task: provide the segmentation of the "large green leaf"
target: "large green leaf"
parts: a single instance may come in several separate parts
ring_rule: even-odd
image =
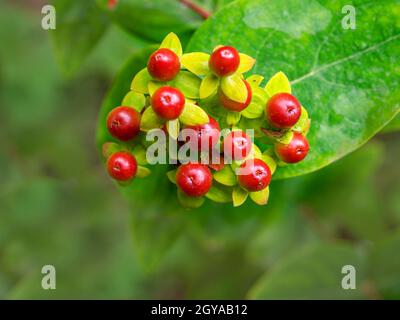
[[[384,133],[386,133],[398,131],[400,130],[400,114],[399,114],[381,131]]]
[[[317,170],[344,156],[362,145],[386,125],[400,111],[400,81],[398,63],[400,59],[400,14],[398,0],[388,0],[368,2],[362,1],[352,1],[357,13],[356,30],[342,28],[342,19],[346,16],[340,12],[343,6],[350,3],[345,0],[332,1],[324,0],[291,0],[287,1],[275,0],[263,0],[247,1],[241,0],[225,7],[210,19],[196,32],[189,45],[188,51],[199,51],[210,52],[214,46],[221,44],[233,45],[243,52],[258,59],[252,72],[264,75],[267,79],[279,71],[283,71],[292,81],[293,92],[307,109],[312,120],[311,129],[308,136],[311,150],[305,161],[278,169],[274,178],[286,178],[303,174]]]
[[[109,19],[105,13],[96,5],[96,0],[77,1],[63,0],[53,0],[56,11],[56,29],[50,31],[53,39],[55,49],[56,57],[63,70],[66,74],[70,74],[77,70],[79,66],[97,43],[104,33],[109,23]]]

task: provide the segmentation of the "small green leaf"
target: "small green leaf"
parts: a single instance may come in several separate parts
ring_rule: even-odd
[[[209,118],[207,114],[202,108],[191,102],[186,101],[184,109],[182,113],[179,118],[179,119],[183,124],[191,126],[197,125],[201,125],[205,124],[209,122]]]
[[[241,77],[237,74],[234,74],[229,76],[221,78],[221,88],[224,94],[230,99],[238,102],[243,103],[246,101],[248,94],[246,86]]]
[[[256,204],[261,205],[265,205],[268,203],[269,195],[269,187],[266,188],[260,191],[254,192],[250,192],[250,197]]]
[[[232,188],[217,183],[213,183],[212,187],[206,195],[206,197],[210,199],[215,202],[222,203],[227,203],[232,201]]]
[[[218,87],[219,83],[219,78],[211,74],[208,74],[202,81],[200,86],[199,93],[200,99],[204,99],[210,96],[215,93]]]
[[[173,82],[173,86],[177,88],[183,93],[185,97],[192,99],[199,99],[199,91],[202,80],[194,74],[187,71],[181,71],[176,77]]]
[[[243,116],[249,119],[255,119],[261,117],[264,113],[266,105],[267,102],[269,97],[267,93],[262,89],[259,87],[253,87],[252,90],[252,99],[250,105],[245,109],[241,112]]]
[[[154,92],[163,86],[165,86],[168,84],[161,82],[159,82],[151,80],[151,81],[148,82],[148,92],[150,95],[151,97],[154,93]]]
[[[146,167],[142,166],[139,165],[137,169],[136,177],[140,178],[144,178],[150,175],[151,174],[151,170]]]
[[[114,153],[123,150],[125,150],[124,146],[114,142],[107,142],[102,145],[102,154],[104,157],[106,159]]]
[[[148,72],[147,68],[144,68],[136,74],[132,81],[131,86],[131,90],[144,94],[148,94],[148,82],[152,79],[149,73]]]
[[[240,63],[237,72],[241,74],[242,73],[244,73],[250,70],[254,65],[256,61],[255,59],[245,54],[241,53],[239,53],[240,59]]]
[[[252,75],[245,80],[250,84],[251,87],[258,87],[260,85],[264,78],[263,76],[255,74],[256,75]]]
[[[168,178],[170,181],[171,182],[175,184],[176,184],[176,176],[177,170],[175,169],[170,171],[169,171],[166,173]]]
[[[145,106],[146,100],[145,96],[141,93],[134,91],[129,91],[125,96],[123,100],[121,105],[124,106],[133,107],[136,111],[141,112]]]
[[[293,126],[292,130],[298,132],[299,132],[304,135],[306,135],[307,134],[310,127],[310,121],[307,110],[302,106],[301,109],[301,115],[297,123]]]
[[[181,59],[181,64],[188,70],[196,75],[200,76],[207,75],[209,72],[208,62],[210,57],[210,55],[205,53],[199,52],[194,52],[192,53],[188,53],[183,55]]]
[[[276,73],[268,82],[265,88],[270,97],[278,93],[283,93],[283,92],[287,93],[291,93],[291,88],[290,83],[287,77],[284,73],[280,71],[280,72]]]
[[[180,130],[180,124],[178,119],[173,120],[167,121],[166,126],[168,132],[171,137],[175,140],[178,138]]]
[[[216,171],[213,176],[216,181],[224,185],[229,186],[235,186],[237,183],[236,175],[234,173],[231,168],[231,166],[224,166],[220,171]]]
[[[138,145],[133,148],[132,152],[136,159],[139,165],[147,165],[148,163],[146,157],[146,152],[145,148],[141,145]]]
[[[241,117],[241,113],[239,112],[228,111],[227,114],[226,121],[229,126],[231,126],[235,125],[240,121]]]
[[[272,174],[275,172],[277,165],[276,161],[268,154],[269,152],[270,151],[266,151],[261,155],[260,159],[264,161],[267,164],[271,171],[271,175]]]
[[[249,194],[248,192],[239,186],[237,186],[233,189],[232,194],[233,203],[234,207],[237,207],[243,204],[246,200]]]
[[[177,196],[180,203],[183,207],[188,208],[197,208],[201,206],[204,203],[205,199],[204,197],[190,197],[183,192],[178,188],[177,192]]]
[[[148,131],[152,129],[159,128],[161,128],[163,124],[163,120],[158,117],[151,106],[147,107],[142,115],[140,125],[140,129],[143,131]]]
[[[292,139],[294,134],[293,131],[289,131],[285,133],[280,137],[276,138],[276,141],[282,144],[289,144]]]
[[[160,46],[160,48],[166,48],[171,50],[176,53],[178,57],[181,57],[182,55],[182,48],[181,43],[178,37],[175,33],[171,32],[165,37]]]

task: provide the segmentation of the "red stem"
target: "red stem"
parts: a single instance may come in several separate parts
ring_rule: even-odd
[[[191,1],[192,0],[179,0],[181,3],[193,11],[200,15],[203,19],[207,19],[211,14],[207,11]]]

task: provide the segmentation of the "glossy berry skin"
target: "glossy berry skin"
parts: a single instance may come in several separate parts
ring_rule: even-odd
[[[109,175],[114,179],[118,181],[128,181],[134,178],[136,174],[137,170],[137,162],[134,156],[127,152],[121,151],[113,154],[108,158],[107,165]]]
[[[224,46],[215,50],[211,55],[209,61],[209,68],[216,76],[221,77],[227,76],[235,73],[239,66],[240,62],[240,58],[239,54],[235,48],[228,46]]]
[[[186,129],[191,129],[196,131],[196,139],[190,141],[191,147],[195,148],[199,151],[206,151],[211,152],[213,147],[218,143],[220,137],[220,133],[221,129],[217,121],[209,115],[209,121],[207,124],[194,126],[186,126]]]
[[[223,144],[224,157],[231,160],[242,160],[248,156],[250,152],[252,147],[252,143],[250,138],[241,130],[236,130],[238,131],[233,131],[228,134],[224,139]]]
[[[290,128],[296,124],[300,117],[301,113],[301,106],[297,99],[292,95],[288,93],[278,93],[270,98],[266,106],[266,116],[267,120],[274,128],[279,129],[286,129]]]
[[[165,48],[160,48],[153,53],[148,60],[147,69],[152,78],[159,81],[169,81],[173,79],[179,73],[180,69],[180,63],[179,58],[172,50]]]
[[[279,158],[283,161],[287,163],[296,163],[302,161],[306,156],[309,150],[309,144],[306,138],[302,134],[295,132],[293,137],[289,144],[286,145],[279,143],[275,145],[275,152]]]
[[[212,185],[212,174],[208,166],[202,164],[188,163],[180,166],[177,171],[176,177],[176,181],[179,188],[186,194],[191,197],[200,197],[206,194],[210,189]]]
[[[168,86],[164,86],[155,91],[151,99],[151,104],[153,109],[158,116],[165,120],[173,120],[179,117],[182,112],[184,108],[185,102],[185,98],[183,94],[177,89]]]
[[[130,107],[120,106],[110,111],[107,118],[107,126],[108,130],[113,137],[122,141],[128,141],[136,137],[140,131],[140,113],[134,109]]]
[[[247,108],[251,101],[252,97],[252,91],[250,86],[248,82],[244,80],[242,81],[246,84],[247,92],[247,98],[245,102],[243,103],[238,102],[230,99],[224,94],[222,90],[219,91],[219,99],[222,106],[227,109],[231,111],[234,111],[239,112]]]
[[[239,168],[246,168],[246,173],[238,176],[238,181],[241,187],[242,187],[248,191],[251,192],[259,191],[264,189],[270,184],[272,174],[270,169],[266,163],[260,159],[249,159],[244,162]]]

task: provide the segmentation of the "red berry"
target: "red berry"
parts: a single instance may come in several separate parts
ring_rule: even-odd
[[[244,174],[238,175],[238,181],[241,186],[245,189],[251,192],[258,191],[265,189],[269,184],[271,180],[271,171],[267,164],[263,161],[259,159],[249,159],[244,162],[240,167],[244,170],[246,170]]]
[[[120,106],[110,111],[107,118],[107,126],[108,130],[112,136],[120,140],[125,141],[131,140],[137,136],[140,130],[140,113],[133,108],[129,107]]]
[[[124,151],[120,151],[113,154],[109,157],[107,162],[108,172],[110,176],[116,180],[121,181],[128,181],[134,178],[136,174],[137,170],[137,162],[134,156],[129,153]]]
[[[306,156],[309,150],[309,144],[307,140],[304,136],[299,133],[295,132],[292,139],[289,144],[285,145],[286,144],[277,143],[275,146],[275,152],[279,158],[283,161],[287,163],[295,163],[303,160]]]
[[[246,84],[247,92],[247,98],[245,102],[243,103],[238,102],[230,99],[224,94],[222,90],[219,90],[219,99],[222,106],[229,110],[239,112],[243,110],[250,104],[252,97],[252,91],[250,86],[248,82],[244,80],[242,81]]]
[[[156,114],[160,117],[166,120],[172,120],[178,118],[182,112],[184,108],[185,102],[185,98],[183,94],[177,89],[168,86],[164,86],[155,91],[151,99],[151,104]]]
[[[213,178],[210,169],[206,165],[200,164],[188,163],[180,166],[177,171],[176,178],[177,184],[182,191],[189,196],[194,197],[199,197],[205,195],[210,189],[212,185],[212,180]]]
[[[178,56],[171,50],[166,48],[162,48],[155,51],[150,57],[148,61],[147,68],[149,73],[155,80],[162,81],[169,81],[173,79],[177,75],[180,70],[180,62]]]
[[[191,129],[196,131],[196,139],[190,141],[191,147],[196,148],[200,151],[206,151],[211,152],[212,148],[218,143],[220,136],[220,127],[217,121],[210,116],[209,117],[209,121],[207,124],[194,126],[187,126],[186,129]]]
[[[236,130],[229,133],[224,139],[223,143],[224,157],[231,160],[241,160],[247,157],[251,150],[252,144],[251,140],[242,130]]]
[[[234,73],[238,69],[240,62],[240,58],[239,54],[235,48],[228,46],[224,46],[215,50],[211,55],[209,61],[209,67],[212,72],[217,76],[222,77],[230,75]]]
[[[301,113],[301,106],[297,99],[292,95],[288,93],[278,93],[270,98],[266,106],[266,116],[267,120],[274,128],[281,129],[286,129],[290,128],[296,124],[300,117]]]

